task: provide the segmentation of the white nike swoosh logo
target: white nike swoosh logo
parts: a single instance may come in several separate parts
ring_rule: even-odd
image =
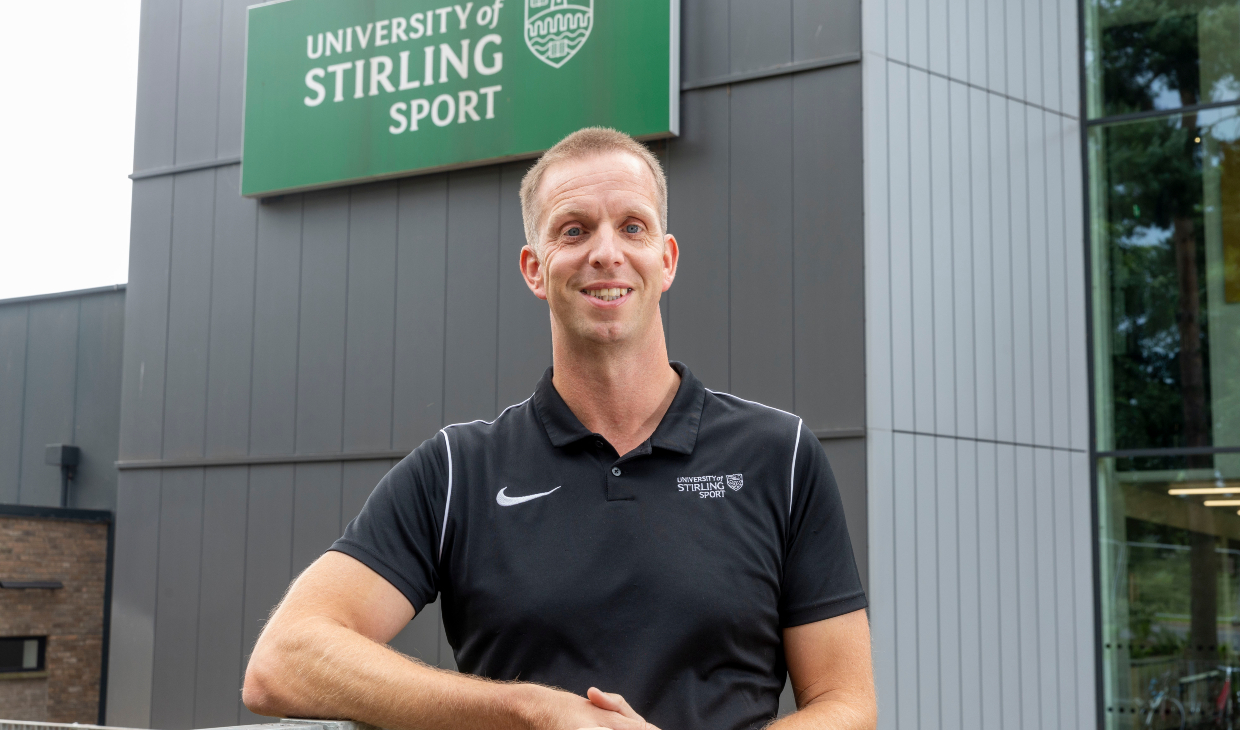
[[[505,494],[506,487],[501,489],[497,494],[496,501],[500,506],[511,506],[546,496],[562,487],[558,487],[546,492],[519,497],[510,497]]]

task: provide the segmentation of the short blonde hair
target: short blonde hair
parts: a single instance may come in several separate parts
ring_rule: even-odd
[[[667,183],[663,169],[659,161],[647,147],[626,134],[610,128],[598,127],[587,127],[570,134],[542,155],[536,164],[524,176],[520,189],[521,208],[527,243],[538,252],[540,247],[537,227],[542,211],[536,194],[548,169],[558,163],[614,152],[626,152],[643,161],[650,170],[656,186],[656,197],[661,227],[665,233],[667,229]]]

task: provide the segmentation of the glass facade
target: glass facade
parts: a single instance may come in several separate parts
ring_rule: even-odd
[[[1094,366],[1104,709],[1107,728],[1240,727],[1240,3],[1161,0],[1086,0],[1086,73],[1094,347]]]

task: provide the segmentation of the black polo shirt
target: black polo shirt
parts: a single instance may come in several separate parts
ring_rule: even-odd
[[[705,388],[681,363],[672,363],[682,379],[671,406],[651,438],[621,458],[603,438],[583,427],[553,386],[549,368],[531,398],[504,411],[495,421],[451,425],[423,444],[386,475],[333,549],[359,559],[401,591],[418,611],[440,594],[445,631],[461,671],[491,678],[545,683],[583,696],[589,686],[622,694],[636,711],[664,730],[757,728],[774,718],[786,674],[780,629],[853,612],[866,606],[834,477],[819,442],[795,415]]]

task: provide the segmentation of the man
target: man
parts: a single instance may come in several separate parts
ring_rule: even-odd
[[[262,715],[356,719],[394,730],[476,728],[728,730],[763,726],[774,718],[786,669],[800,709],[774,725],[779,728],[872,729],[876,716],[865,605],[834,480],[821,447],[796,416],[704,388],[685,367],[668,361],[658,303],[677,273],[678,243],[666,230],[666,184],[659,162],[640,144],[613,130],[586,129],[569,136],[543,156],[523,180],[521,198],[527,241],[519,261],[529,289],[550,306],[554,362],[530,399],[505,410],[495,421],[447,426],[387,474],[341,539],[296,580],[264,629],[246,671],[245,704]],[[398,654],[383,645],[439,593],[445,628],[462,674],[437,670]]]

